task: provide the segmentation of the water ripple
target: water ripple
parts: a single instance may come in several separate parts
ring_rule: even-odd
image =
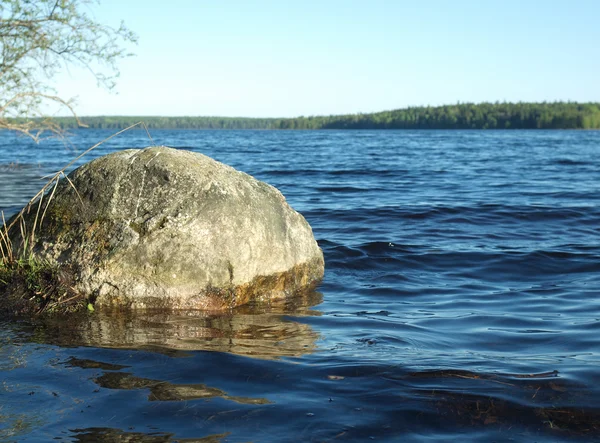
[[[81,321],[37,323],[7,321],[0,326],[0,396],[0,438],[9,441],[129,441],[152,442],[197,441],[409,441],[438,440],[483,441],[590,441],[600,435],[600,185],[600,133],[591,131],[314,131],[154,131],[156,142],[202,152],[277,186],[310,223],[326,257],[326,276],[317,294],[282,304],[248,306],[224,315],[156,315],[111,318],[97,314]],[[58,142],[38,147],[4,133],[0,138],[0,209],[12,214],[39,189],[39,176],[57,170],[73,156]],[[149,144],[144,131],[134,131],[104,144],[92,157],[127,147],[142,147]],[[110,133],[92,130],[76,132],[73,143],[80,152]]]

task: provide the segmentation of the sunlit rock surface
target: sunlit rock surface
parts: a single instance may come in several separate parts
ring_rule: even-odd
[[[74,274],[75,289],[90,298],[96,307],[154,308],[223,310],[257,300],[281,299],[312,288],[321,280],[324,270],[323,255],[306,220],[290,207],[278,189],[201,154],[164,147],[152,147],[141,150],[123,150],[94,160],[73,171],[67,180],[62,180],[43,214],[43,221],[33,208],[27,216],[27,225],[32,227],[36,217],[35,253],[41,259],[68,265]]]

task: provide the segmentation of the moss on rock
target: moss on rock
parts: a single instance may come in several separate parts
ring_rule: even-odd
[[[29,258],[0,264],[0,314],[9,315],[17,315],[63,314],[81,310],[86,307],[85,297],[76,291],[73,286],[73,273],[70,267],[37,260],[33,256]]]

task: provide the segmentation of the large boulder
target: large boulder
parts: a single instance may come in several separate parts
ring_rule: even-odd
[[[193,309],[220,310],[258,300],[278,299],[313,288],[324,275],[323,255],[306,220],[289,206],[280,191],[269,185],[201,154],[164,147],[151,147],[141,150],[123,150],[94,160],[73,171],[66,180],[61,180],[45,212],[32,210],[26,215],[26,225],[33,226],[33,218],[38,217],[33,248],[37,258],[62,265],[72,270],[75,290],[89,297],[94,306],[109,307]]]

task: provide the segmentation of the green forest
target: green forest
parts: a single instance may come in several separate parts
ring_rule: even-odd
[[[81,117],[80,120],[90,128],[121,129],[142,121],[150,128],[157,129],[293,129],[303,130],[314,129],[600,129],[600,103],[553,102],[549,103],[461,103],[436,107],[420,106],[374,113],[286,118],[193,117],[189,116],[175,117],[141,116],[109,116]],[[60,117],[56,122],[64,129],[74,128],[78,125],[74,118]]]

